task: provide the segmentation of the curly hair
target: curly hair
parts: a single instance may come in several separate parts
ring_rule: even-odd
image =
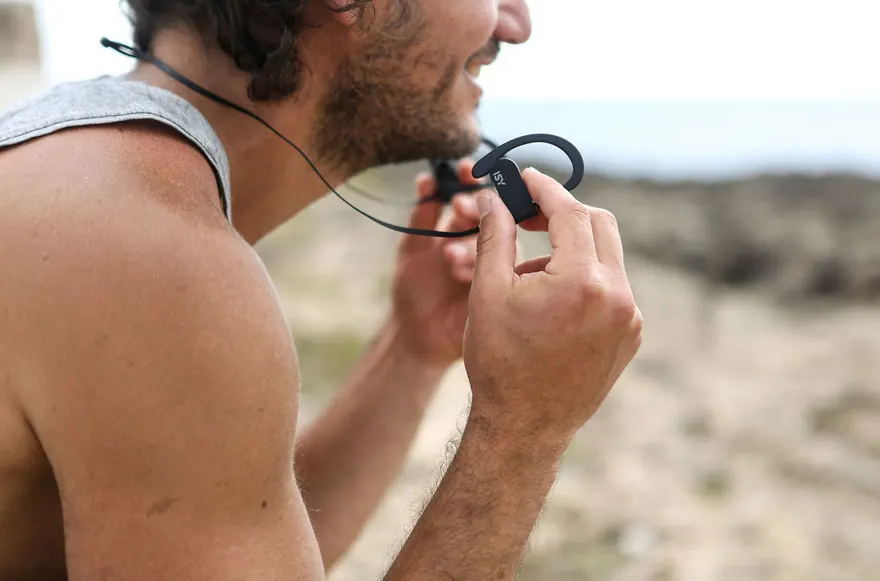
[[[208,43],[215,44],[231,57],[237,68],[251,75],[248,91],[250,98],[259,101],[279,100],[293,94],[298,87],[300,68],[298,38],[305,25],[305,9],[310,0],[126,0],[134,32],[134,42],[141,51],[149,52],[157,31],[172,25],[184,24],[190,27]],[[373,0],[324,0],[332,11],[342,13],[353,12],[358,22],[362,22],[365,10]]]

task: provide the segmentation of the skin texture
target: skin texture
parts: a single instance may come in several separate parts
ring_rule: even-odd
[[[527,171],[526,181],[545,213],[528,227],[548,231],[554,255],[517,266],[516,227],[495,194],[482,200],[492,209],[481,219],[475,198],[458,198],[448,217],[432,204],[420,206],[410,219],[413,226],[459,229],[481,224],[480,238],[452,241],[401,238],[391,311],[372,344],[321,418],[307,431],[297,425],[299,375],[296,349],[267,274],[251,245],[325,193],[309,168],[261,126],[200,99],[148,67],[139,69],[134,78],[172,90],[197,105],[225,143],[233,174],[233,228],[222,216],[214,174],[201,154],[177,134],[151,123],[133,123],[68,130],[0,152],[0,233],[0,525],[0,579],[98,580],[169,579],[192,581],[321,579],[355,539],[400,467],[423,414],[448,367],[464,356],[474,398],[457,455],[385,579],[512,579],[568,441],[597,408],[639,346],[641,322],[623,267],[621,246],[613,216],[579,203],[554,181]],[[461,75],[449,85],[448,62],[461,66],[491,42],[523,42],[529,35],[528,13],[520,0],[425,0],[418,5],[430,24],[424,42],[401,60],[432,50],[438,66],[412,67],[409,79],[384,79],[436,96],[438,85],[450,86],[436,111],[454,135],[476,134],[473,112],[479,92]],[[352,67],[359,49],[377,40],[316,2],[310,15],[320,25],[303,38],[310,76],[301,93],[284,103],[252,105],[307,152],[321,151],[317,125],[341,67]],[[155,41],[158,56],[224,96],[246,104],[247,77],[182,29],[167,29]],[[332,181],[344,181],[363,160],[343,161],[326,152],[320,156]],[[394,3],[376,1],[376,22],[391,22]],[[431,196],[433,183],[423,176],[416,185],[419,196]],[[394,149],[381,124],[371,128]],[[419,141],[428,144],[432,120]]]

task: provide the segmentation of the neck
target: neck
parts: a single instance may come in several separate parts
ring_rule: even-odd
[[[192,91],[152,65],[141,63],[131,78],[171,91],[192,103],[206,119],[220,139],[228,156],[231,174],[233,224],[245,240],[254,244],[328,192],[327,187],[298,152],[254,119]],[[324,163],[312,153],[321,87],[312,77],[295,96],[274,103],[254,102],[247,95],[249,76],[236,69],[227,55],[206,50],[203,44],[188,31],[169,28],[156,36],[152,54],[200,86],[258,115],[301,149],[312,161],[327,181],[336,188],[351,176],[345,169]]]

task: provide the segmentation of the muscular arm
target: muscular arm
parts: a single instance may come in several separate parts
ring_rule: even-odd
[[[566,445],[564,441],[539,441],[531,435],[502,432],[476,410],[472,410],[456,454],[440,485],[383,581],[512,580],[521,564],[529,538],[546,499],[556,479],[559,461]]]
[[[335,397],[323,415],[299,437],[296,458],[297,476],[321,550],[325,567],[329,569],[345,552],[354,541],[400,470],[428,405],[442,378],[445,368],[424,363],[410,352],[392,321],[384,326],[343,388]]]
[[[145,212],[155,230],[149,234],[137,227],[110,225],[91,224],[91,232],[68,251],[48,243],[48,265],[33,274],[35,299],[23,316],[42,323],[26,336],[39,355],[39,371],[26,387],[26,410],[56,475],[64,514],[69,577],[72,581],[91,579],[263,580],[322,579],[323,569],[292,470],[297,407],[296,361],[287,328],[257,261],[231,237]],[[56,289],[49,294],[43,283]]]
[[[145,579],[191,581],[324,579],[316,543],[292,472],[297,411],[297,363],[292,341],[269,280],[252,250],[228,228],[216,205],[216,187],[208,165],[188,146],[167,137],[112,128],[64,135],[11,152],[0,161],[6,170],[4,241],[22,246],[9,254],[10,284],[4,286],[22,362],[15,378],[23,408],[51,464],[59,488],[64,515],[68,573],[70,581]],[[131,166],[114,152],[138,151],[139,159]],[[39,166],[45,160],[56,160],[50,173]]]

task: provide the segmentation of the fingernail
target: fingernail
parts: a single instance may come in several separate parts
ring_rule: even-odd
[[[531,172],[537,175],[542,176],[544,175],[541,171],[531,166],[530,166],[525,169],[523,173],[527,172]]]
[[[486,193],[481,192],[477,194],[477,203],[479,214],[481,219],[485,218],[489,213],[491,209],[491,201],[489,197]]]

